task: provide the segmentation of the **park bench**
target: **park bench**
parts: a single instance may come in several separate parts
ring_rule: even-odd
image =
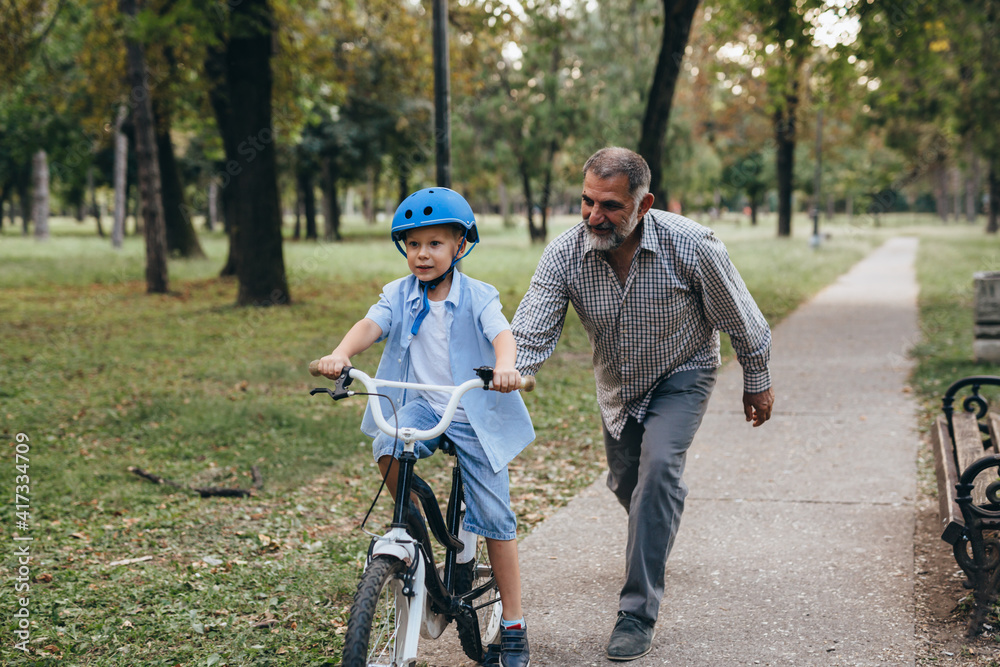
[[[969,621],[968,632],[970,636],[977,634],[997,598],[1000,581],[1000,455],[1000,414],[989,411],[988,400],[979,392],[982,386],[1000,386],[1000,376],[970,376],[953,383],[946,392],[942,401],[943,415],[936,418],[931,437],[936,463],[940,516],[944,527],[941,539],[952,545],[955,558],[967,577],[965,587],[973,591],[974,605]],[[955,410],[955,400],[965,393],[960,410]]]

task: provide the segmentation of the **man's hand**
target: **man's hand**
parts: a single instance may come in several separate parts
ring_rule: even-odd
[[[757,427],[770,419],[775,397],[772,387],[760,393],[750,393],[744,392],[743,397],[744,412],[747,422],[753,422],[753,427]]]

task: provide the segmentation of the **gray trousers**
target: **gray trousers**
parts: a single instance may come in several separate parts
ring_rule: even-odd
[[[678,529],[688,489],[682,479],[687,453],[706,411],[717,376],[715,369],[697,369],[675,373],[653,389],[647,413],[643,423],[629,417],[620,439],[614,439],[604,427],[605,445],[609,468],[607,485],[628,512],[628,536],[626,552],[626,577],[620,596],[620,609],[652,622],[656,621],[664,589],[665,565]]]

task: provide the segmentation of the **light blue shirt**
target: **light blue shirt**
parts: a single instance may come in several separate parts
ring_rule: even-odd
[[[492,340],[510,327],[502,312],[498,291],[491,285],[465,276],[456,270],[445,306],[451,318],[450,341],[450,364],[454,385],[477,378],[474,369],[481,366],[494,366],[496,361]],[[530,417],[519,392],[504,393],[489,391],[473,390],[463,395],[462,404],[495,472],[499,471],[518,455],[535,437]],[[375,376],[381,379],[414,381],[409,354],[410,343],[415,336],[410,333],[414,320],[422,307],[422,297],[417,277],[410,275],[385,285],[378,303],[370,308],[366,317],[377,324],[383,333],[376,342],[387,341]],[[386,387],[380,391],[390,397],[397,407],[403,405],[408,397],[404,390]],[[369,407],[365,414],[361,430],[372,438],[379,432]],[[385,419],[392,424],[392,410],[387,400],[379,398]],[[411,398],[418,392],[409,392]]]

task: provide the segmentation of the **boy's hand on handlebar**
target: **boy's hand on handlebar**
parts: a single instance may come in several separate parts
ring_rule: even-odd
[[[503,393],[507,393],[517,390],[521,388],[521,375],[515,368],[496,366],[494,370],[492,384],[493,390]]]
[[[334,352],[329,355],[322,357],[319,361],[318,370],[324,376],[333,379],[337,379],[345,367],[350,366],[350,359],[345,355],[335,350]]]

